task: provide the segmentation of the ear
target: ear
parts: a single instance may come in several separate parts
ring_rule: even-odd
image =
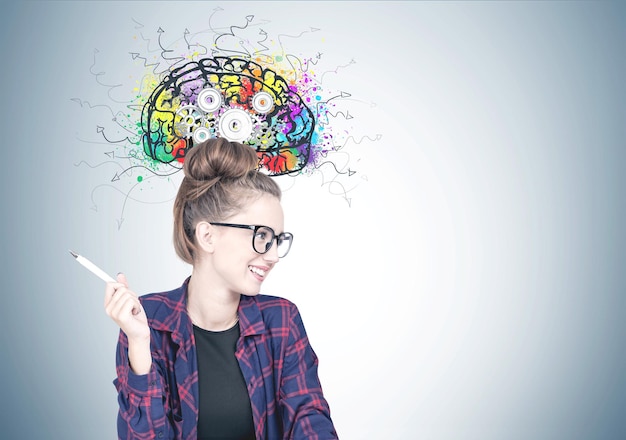
[[[197,223],[195,230],[195,236],[197,245],[205,252],[212,253],[214,249],[215,233],[215,228],[209,223],[205,221]]]

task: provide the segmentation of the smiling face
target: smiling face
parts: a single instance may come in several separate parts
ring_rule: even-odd
[[[252,246],[253,230],[219,226],[211,226],[213,237],[213,246],[211,256],[213,273],[212,280],[214,287],[224,289],[229,292],[235,294],[255,295],[259,293],[262,283],[279,260],[275,241],[270,250],[263,254],[256,253]],[[224,222],[247,225],[260,225],[269,226],[278,234],[284,231],[284,216],[280,201],[272,195],[264,194],[247,205],[245,209],[225,220]]]

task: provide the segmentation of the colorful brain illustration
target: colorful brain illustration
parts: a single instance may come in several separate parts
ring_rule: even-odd
[[[312,138],[315,128],[314,114],[305,104],[297,89],[272,70],[247,59],[230,57],[213,57],[190,62],[169,72],[152,92],[143,107],[141,120],[144,152],[152,159],[162,163],[183,162],[187,151],[195,145],[209,138],[221,137],[248,145],[256,150],[259,159],[259,168],[272,176],[300,172],[310,160]]]

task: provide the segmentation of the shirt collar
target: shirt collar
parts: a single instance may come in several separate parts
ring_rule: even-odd
[[[182,286],[163,295],[159,306],[155,311],[152,318],[148,319],[150,326],[154,329],[160,331],[165,331],[182,335],[188,334],[192,333],[192,323],[187,311],[187,294],[188,284],[191,277],[189,277],[183,282]],[[238,309],[240,329],[241,336],[251,336],[265,333],[266,330],[256,296],[251,296],[241,295]]]
[[[266,330],[260,309],[258,305],[258,300],[257,296],[251,296],[241,295],[239,306],[238,310],[241,336],[249,336],[263,334]]]

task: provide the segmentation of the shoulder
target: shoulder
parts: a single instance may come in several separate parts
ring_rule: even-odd
[[[157,322],[164,322],[174,314],[177,314],[185,310],[186,292],[186,283],[182,286],[172,290],[161,292],[151,293],[140,296],[139,299],[144,309],[149,320]]]
[[[281,297],[260,294],[253,297],[249,297],[249,302],[254,304],[259,310],[263,318],[275,316],[284,316],[288,318],[298,313],[297,306],[291,301]]]
[[[279,297],[259,294],[255,296],[242,296],[240,312],[246,317],[245,321],[248,322],[258,330],[262,328],[269,330],[272,334],[276,333],[285,334],[289,333],[291,328],[302,326],[299,310],[296,305],[289,300]]]
[[[259,294],[253,297],[252,297],[256,302],[261,309],[271,309],[275,308],[282,309],[288,309],[297,308],[295,304],[289,300],[284,298],[270,295]]]

